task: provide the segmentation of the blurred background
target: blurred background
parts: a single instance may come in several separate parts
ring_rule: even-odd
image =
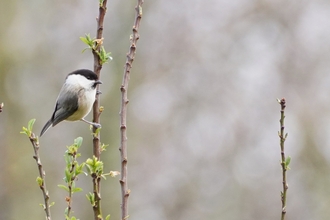
[[[129,203],[130,220],[190,220],[213,219],[230,220],[279,219],[281,211],[280,192],[282,188],[279,140],[277,133],[279,129],[280,107],[275,98],[285,97],[287,101],[286,130],[289,134],[286,144],[286,154],[292,157],[288,178],[287,219],[329,219],[330,213],[330,101],[329,97],[330,73],[330,2],[323,0],[307,1],[261,0],[211,1],[193,0],[171,1],[152,0],[144,3],[140,34],[129,86],[128,127]],[[62,1],[33,1],[14,0],[0,2],[0,100],[5,106],[0,118],[0,219],[12,220],[23,219],[44,219],[44,213],[39,204],[43,203],[42,194],[35,181],[38,174],[31,145],[26,136],[19,133],[31,118],[36,118],[34,130],[38,136],[42,127],[51,116],[58,93],[68,73],[79,68],[93,68],[93,59],[90,51],[80,52],[86,47],[78,38],[88,33],[95,37],[98,1],[82,0]],[[106,109],[101,117],[102,128],[101,139],[110,146],[102,155],[106,170],[120,170],[119,137],[120,86],[134,18],[136,1],[109,0],[104,29],[104,47],[112,52],[113,60],[102,68],[101,103]],[[92,157],[92,138],[89,126],[82,122],[64,122],[49,130],[40,140],[40,152],[51,200],[56,205],[51,208],[53,219],[64,219],[65,199],[66,193],[56,185],[64,183],[64,152],[77,136],[82,136],[84,140],[79,161]],[[102,180],[102,204],[104,216],[111,213],[111,219],[120,219],[120,205],[121,201],[119,177]],[[92,219],[92,210],[85,196],[92,188],[91,177],[81,176],[75,185],[85,190],[73,196],[74,215],[81,219]]]

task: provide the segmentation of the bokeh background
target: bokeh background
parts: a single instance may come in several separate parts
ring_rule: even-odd
[[[280,107],[275,98],[285,97],[287,101],[286,130],[289,134],[286,144],[286,153],[292,157],[288,179],[287,219],[316,220],[329,219],[330,215],[330,113],[330,2],[323,0],[306,1],[262,0],[238,0],[234,1],[216,0],[191,0],[171,1],[145,0],[136,57],[133,66],[129,88],[128,134],[129,186],[131,193],[129,200],[130,219],[185,220],[217,219],[226,220],[279,219],[281,210],[280,194],[281,188],[280,152],[278,138]],[[44,213],[39,204],[43,202],[42,195],[36,183],[37,171],[32,148],[27,138],[19,133],[31,118],[37,119],[34,129],[37,134],[51,115],[59,91],[67,74],[77,68],[93,68],[93,59],[90,52],[81,53],[85,46],[78,38],[88,33],[95,37],[98,0],[34,1],[13,0],[0,2],[0,100],[5,106],[0,118],[0,219],[12,220],[23,219],[44,219]],[[102,141],[110,146],[102,155],[106,170],[120,170],[119,147],[119,129],[120,87],[135,11],[136,1],[109,0],[104,29],[104,47],[112,53],[113,61],[105,65],[102,71],[101,104],[106,108],[102,116]],[[92,153],[92,138],[88,126],[81,122],[72,123],[64,122],[49,130],[40,140],[40,152],[51,200],[55,202],[52,212],[53,219],[64,219],[65,199],[66,193],[56,186],[63,183],[64,152],[77,136],[82,136],[84,141],[79,162],[85,161]],[[117,177],[102,181],[102,203],[104,216],[111,213],[111,219],[120,219],[120,185]],[[76,185],[84,188],[83,192],[74,194],[73,208],[75,216],[81,219],[92,219],[92,210],[85,196],[91,189],[91,178],[81,175]]]

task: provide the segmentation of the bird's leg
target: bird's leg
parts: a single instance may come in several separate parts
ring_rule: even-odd
[[[90,122],[86,120],[84,118],[80,119],[80,120],[93,126],[96,128],[101,128],[101,124],[96,123],[92,122]]]

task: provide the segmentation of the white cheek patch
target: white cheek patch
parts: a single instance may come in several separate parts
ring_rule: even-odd
[[[70,85],[76,86],[78,85],[86,89],[87,90],[91,88],[91,87],[94,83],[94,81],[90,80],[89,80],[85,77],[81,75],[77,74],[72,74],[74,75],[69,75],[66,80],[66,83]]]

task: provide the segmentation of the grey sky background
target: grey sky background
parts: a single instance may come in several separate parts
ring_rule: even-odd
[[[329,129],[330,117],[329,87],[330,83],[330,3],[326,1],[241,0],[231,1],[216,0],[206,1],[197,0],[167,1],[145,1],[136,56],[132,69],[129,87],[128,125],[129,163],[129,186],[131,193],[129,200],[130,219],[184,220],[217,219],[234,220],[279,219],[281,210],[280,196],[281,186],[280,153],[278,136],[280,107],[275,98],[285,97],[287,101],[286,130],[289,134],[286,144],[286,153],[292,158],[288,178],[287,219],[328,219],[330,215]],[[51,115],[56,98],[67,74],[77,68],[93,68],[93,58],[89,51],[81,53],[85,46],[78,38],[89,32],[93,37],[96,31],[97,1],[25,1],[18,0],[0,2],[0,101],[6,105],[0,116],[0,219],[43,219],[42,196],[35,181],[37,174],[32,148],[25,136],[18,134],[31,118],[37,119],[34,129],[37,134]],[[106,108],[101,117],[102,129],[102,142],[109,144],[108,150],[102,154],[106,170],[119,170],[119,126],[120,86],[134,17],[136,1],[108,1],[104,32],[104,47],[112,53],[113,60],[102,69],[101,104]],[[54,206],[51,210],[54,219],[63,219],[66,193],[56,186],[63,183],[64,152],[77,136],[82,136],[84,140],[80,162],[91,156],[92,139],[87,124],[64,122],[49,130],[40,140],[42,161],[47,175],[47,183]],[[104,215],[111,214],[111,219],[120,219],[120,191],[119,178],[102,180],[102,203]],[[74,195],[74,215],[82,220],[91,219],[92,211],[85,196],[91,189],[91,179],[82,175],[76,184],[85,190]]]

